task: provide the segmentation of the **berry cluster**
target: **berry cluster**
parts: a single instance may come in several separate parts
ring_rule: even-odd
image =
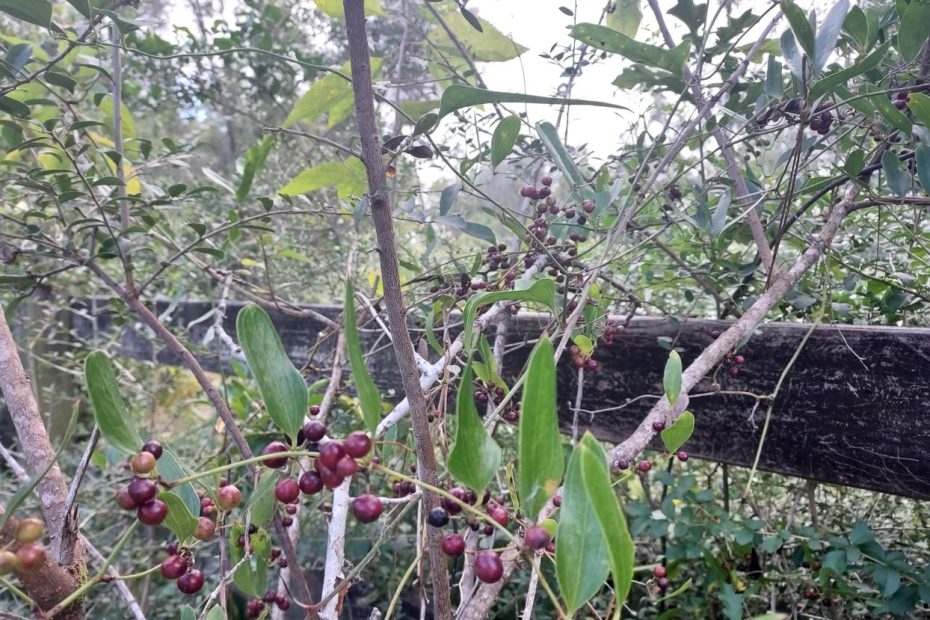
[[[602,339],[602,343],[606,346],[611,347],[615,344],[615,338],[623,334],[626,329],[622,326],[615,326],[609,322],[605,327]]]
[[[285,596],[278,594],[272,590],[268,590],[261,599],[255,598],[249,599],[246,604],[245,609],[246,617],[250,619],[259,618],[265,611],[266,605],[276,605],[280,610],[284,611],[288,610],[290,606],[290,602]]]
[[[43,537],[45,530],[43,522],[36,518],[24,518],[17,523],[14,533],[14,541],[20,545],[15,552],[5,549],[0,552],[0,576],[8,574],[14,571],[25,574],[35,573],[46,563],[46,552],[43,546],[37,542]]]
[[[160,568],[162,576],[170,580],[176,580],[177,587],[180,592],[190,595],[199,592],[203,587],[205,580],[204,574],[199,570],[192,568],[193,558],[188,549],[179,549],[177,540],[168,546],[169,555],[163,560]]]
[[[595,371],[598,369],[598,365],[597,361],[589,357],[585,357],[580,348],[576,345],[572,345],[570,349],[571,359],[573,364],[580,369],[582,368],[591,371]]]
[[[745,357],[742,355],[735,355],[728,352],[724,358],[724,362],[731,365],[728,371],[731,377],[736,377],[740,374],[740,369],[745,363]]]
[[[486,405],[489,401],[496,406],[501,404],[506,394],[506,390],[499,386],[476,379],[474,383],[475,389],[473,394],[475,400],[478,405]],[[502,419],[510,423],[515,423],[519,420],[520,410],[519,403],[511,401],[501,414]]]
[[[808,123],[809,128],[823,136],[828,134],[834,118],[830,112],[826,110],[832,106],[829,102],[822,102],[817,107]]]
[[[136,476],[130,481],[128,485],[117,492],[116,499],[118,505],[125,510],[136,510],[139,521],[147,525],[157,525],[164,521],[168,513],[168,507],[167,503],[156,497],[158,491],[156,481],[152,476],[155,469],[156,462],[162,455],[163,449],[160,443],[156,441],[149,441],[143,445],[142,450],[133,456],[130,462],[130,467]]]

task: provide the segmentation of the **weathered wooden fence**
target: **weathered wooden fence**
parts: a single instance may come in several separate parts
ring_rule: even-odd
[[[820,325],[814,330],[777,394],[759,464],[763,470],[923,499],[930,499],[930,352],[930,329]],[[634,318],[612,347],[600,347],[595,355],[600,369],[586,376],[578,428],[590,430],[603,441],[620,442],[635,428],[661,392],[661,376],[667,353],[659,338],[673,338],[686,365],[728,324],[722,321],[690,320],[675,322],[660,318]],[[771,322],[761,328],[739,352],[746,360],[734,377],[727,365],[693,389],[690,407],[697,419],[696,431],[686,447],[691,456],[736,465],[752,465],[762,433],[769,402],[752,397],[770,395],[810,325]],[[287,350],[299,368],[308,361],[308,352],[325,326],[314,320],[271,314]],[[401,385],[389,343],[374,324],[364,334],[365,345],[375,349],[368,362],[376,381],[385,393]],[[170,309],[167,303],[158,304],[157,313],[165,313],[193,345],[201,342],[213,319],[196,322],[213,310],[213,304],[188,302]],[[172,364],[178,361],[132,324],[122,326],[121,351],[126,356]],[[576,391],[577,372],[566,357],[559,370],[560,417],[564,431],[570,432],[575,418],[571,407]],[[550,317],[537,314],[520,314],[511,321],[508,332],[512,345],[537,337]],[[528,358],[530,346],[515,346],[505,357],[505,377],[518,374]],[[235,338],[235,316],[243,304],[230,303],[223,325]],[[215,369],[223,362],[215,353],[199,347],[204,366]],[[95,317],[98,329],[113,329],[110,313],[100,312]],[[75,319],[75,333],[85,336],[92,332],[89,319]],[[331,318],[340,315],[338,306],[314,307]],[[332,347],[334,337],[317,347],[318,360]]]

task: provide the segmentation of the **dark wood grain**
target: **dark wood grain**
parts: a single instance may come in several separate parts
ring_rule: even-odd
[[[930,442],[930,329],[822,325],[815,329],[779,392],[759,464],[762,470],[930,500],[930,462],[925,455]],[[614,443],[623,439],[641,420],[661,390],[661,375],[667,354],[658,339],[673,337],[686,365],[728,324],[719,321],[689,320],[680,323],[658,318],[637,318],[611,347],[600,347],[594,356],[601,368],[586,377],[579,429],[590,429],[600,439]],[[759,443],[768,404],[746,396],[714,394],[692,398],[690,408],[697,416],[696,432],[685,448],[691,456],[737,465],[751,465]],[[810,326],[787,323],[764,324],[739,352],[747,360],[734,378],[728,365],[703,381],[694,394],[733,390],[769,395]],[[323,341],[313,357],[307,357],[324,326],[313,321],[272,316],[289,354],[298,366],[324,364],[333,338]],[[376,348],[368,363],[376,381],[388,398],[396,400],[400,391],[399,374],[389,345],[373,322],[362,333],[367,346]],[[168,351],[153,348],[151,341],[133,328],[122,329],[121,352],[129,357],[177,363]],[[213,309],[211,303],[185,303],[178,306],[171,319],[192,343],[199,343],[212,322],[208,319],[184,331],[183,327]],[[570,405],[576,392],[576,372],[567,359],[559,367],[560,416],[564,431],[571,432],[573,418]],[[513,343],[537,337],[549,317],[525,313],[513,319],[509,332]],[[529,353],[528,345],[507,353],[505,375],[518,375]],[[216,369],[227,360],[200,348],[201,357],[206,367]],[[242,304],[230,303],[224,327],[235,337],[235,316]],[[84,337],[91,331],[88,320],[76,320],[75,331]],[[327,306],[317,308],[329,317],[339,317],[339,307]],[[97,317],[100,328],[107,328],[112,319],[106,312]],[[164,312],[168,304],[159,304],[157,312]]]

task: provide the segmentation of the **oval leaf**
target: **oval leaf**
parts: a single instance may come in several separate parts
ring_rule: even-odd
[[[574,189],[578,189],[585,185],[584,178],[576,166],[573,159],[567,150],[559,137],[557,128],[549,122],[543,121],[536,124],[537,133],[552,158],[566,177],[571,183]]]
[[[570,34],[571,37],[595,48],[620,55],[636,63],[647,65],[668,71],[677,76],[681,74],[690,49],[690,42],[686,41],[671,50],[639,42],[614,29],[594,23],[582,23],[575,25]]]
[[[782,0],[781,7],[790,25],[792,31],[801,47],[804,51],[809,59],[813,59],[815,54],[815,42],[814,33],[810,23],[800,7],[790,0]]]
[[[302,376],[288,357],[270,318],[263,309],[255,305],[248,305],[239,312],[236,323],[238,337],[249,366],[257,382],[269,416],[276,425],[293,439],[302,425],[308,406],[308,391]]]
[[[88,355],[85,361],[85,378],[96,421],[101,433],[110,445],[128,454],[135,454],[141,449],[143,442],[136,427],[131,420],[131,414],[119,392],[117,380],[111,361],[105,353],[98,351]]]
[[[501,449],[485,428],[478,414],[474,400],[472,384],[473,373],[469,365],[463,373],[456,404],[456,426],[454,443],[447,459],[447,465],[450,472],[457,480],[481,493],[493,479],[500,467],[502,456]]]
[[[695,425],[694,415],[690,411],[685,411],[676,419],[674,423],[661,432],[661,437],[666,449],[669,454],[674,454],[689,440],[693,433]]]
[[[543,304],[555,313],[555,281],[547,278],[535,281],[529,288],[503,291],[495,291],[472,296],[466,304],[463,313],[464,330],[463,335],[463,341],[465,352],[470,355],[474,348],[474,322],[478,306],[501,301],[529,301]]]
[[[598,523],[593,501],[585,489],[580,451],[576,448],[570,458],[562,491],[562,501],[556,537],[555,565],[560,592],[567,605],[569,614],[573,614],[601,589],[610,571],[609,557],[602,531]]]
[[[897,36],[898,49],[905,62],[913,60],[918,54],[930,35],[930,3],[912,0],[907,6],[901,18],[901,24]]]
[[[344,312],[344,325],[346,345],[346,351],[359,400],[364,421],[367,428],[373,433],[376,429],[381,417],[381,396],[365,364],[357,326],[357,319],[355,309],[354,288],[351,282],[347,282]]]
[[[911,176],[903,167],[898,157],[891,151],[886,151],[881,158],[881,164],[889,188],[898,196],[905,196],[911,188]]]
[[[594,509],[605,542],[614,584],[614,591],[617,601],[621,606],[628,596],[633,575],[634,555],[634,545],[625,518],[611,484],[604,450],[590,433],[586,433],[576,448],[581,453],[582,475],[585,489]]]
[[[546,502],[558,488],[564,469],[564,464],[558,422],[556,399],[556,370],[552,343],[548,337],[543,337],[535,347],[529,359],[521,406],[518,435],[518,486],[521,505],[525,515],[531,519],[535,518]]]
[[[923,144],[916,148],[916,161],[918,178],[923,188],[925,194],[930,194],[930,146]]]
[[[559,105],[566,104],[613,108],[629,111],[629,107],[602,101],[539,96],[491,90],[456,84],[448,87],[444,90],[441,98],[439,111],[436,120],[440,120],[448,114],[462,108],[490,103],[534,103],[552,105]]]
[[[183,468],[172,450],[165,448],[162,455],[159,459],[157,465],[158,475],[167,482],[172,482],[181,478],[185,477],[191,473]],[[188,509],[193,514],[199,514],[201,506],[201,502],[192,483],[189,482],[172,488],[172,492],[181,497]]]
[[[682,375],[682,366],[679,354],[674,350],[669,353],[669,358],[665,367],[663,378],[663,385],[666,397],[670,405],[674,405],[680,395]]]
[[[493,133],[491,143],[491,160],[492,168],[496,168],[511,152],[519,135],[520,126],[521,124],[518,116],[512,115],[501,120],[498,124]]]
[[[168,507],[168,512],[163,524],[176,535],[179,541],[185,541],[188,537],[192,536],[198,525],[198,520],[191,512],[188,508],[184,500],[172,491],[159,493],[158,497],[166,503]]]

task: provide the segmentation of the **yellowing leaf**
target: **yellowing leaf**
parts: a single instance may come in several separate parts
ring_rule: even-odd
[[[345,198],[351,195],[362,195],[367,188],[367,182],[364,167],[361,161],[353,157],[348,159],[328,162],[305,169],[278,191],[281,195],[295,196],[330,187],[335,187],[340,198]]]
[[[329,16],[338,19],[344,18],[344,10],[342,0],[314,0],[320,10]],[[365,0],[364,5],[365,15],[379,15],[383,14],[383,10],[378,0]]]
[[[375,292],[375,296],[379,297],[383,295],[383,282],[380,276],[380,272],[372,271],[367,274],[367,280],[370,287],[374,287],[377,285]]]
[[[124,139],[136,137],[136,131],[134,121],[127,106],[123,102],[121,106],[122,131]],[[112,126],[113,114],[113,102],[111,98],[106,98],[101,101],[99,108],[104,114],[104,119],[107,124]]]
[[[478,18],[484,31],[480,32],[470,25],[460,13],[452,13],[444,17],[446,23],[462,45],[468,49],[475,61],[484,62],[506,61],[515,58],[528,49],[502,33],[495,27],[484,19]],[[460,53],[441,25],[437,25],[430,33],[430,39],[443,51],[456,56]]]
[[[338,75],[328,74],[312,84],[310,88],[295,104],[284,123],[284,127],[290,127],[299,122],[312,123],[325,113],[329,112],[329,126],[331,127],[346,119],[351,113],[354,106],[354,99],[350,82]],[[378,76],[382,64],[382,59],[374,56],[371,60],[372,76]],[[350,65],[347,61],[338,70],[345,75],[349,75],[351,71]]]

